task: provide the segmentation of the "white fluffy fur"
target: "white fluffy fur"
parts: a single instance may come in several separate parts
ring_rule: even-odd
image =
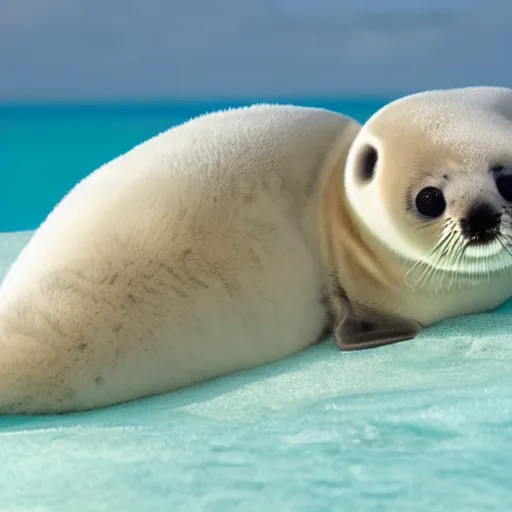
[[[319,186],[324,158],[347,132],[349,145],[359,125],[346,117],[320,109],[270,105],[261,105],[202,116],[161,134],[98,169],[80,183],[58,204],[16,260],[0,289],[0,411],[48,411],[96,407],[161,392],[286,357],[315,342],[325,325],[326,313],[323,301],[326,276],[322,267],[317,232],[317,215],[321,199]]]

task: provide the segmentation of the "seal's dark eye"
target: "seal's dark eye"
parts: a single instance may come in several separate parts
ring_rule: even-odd
[[[508,174],[501,174],[496,177],[495,181],[499,192],[502,197],[508,202],[512,202],[512,175]]]
[[[369,182],[373,177],[375,173],[375,169],[378,157],[377,150],[372,146],[368,145],[362,150],[362,154],[360,158],[360,178],[365,182]]]
[[[415,201],[417,211],[424,217],[432,218],[436,218],[440,216],[444,213],[446,206],[445,198],[441,190],[435,187],[424,187],[417,195]]]

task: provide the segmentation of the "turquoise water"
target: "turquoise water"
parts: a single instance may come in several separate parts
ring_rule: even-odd
[[[78,181],[100,165],[148,138],[170,127],[202,113],[226,107],[247,104],[248,102],[224,102],[145,104],[62,105],[58,108],[46,105],[33,106],[9,105],[0,106],[0,174],[2,182],[0,209],[0,232],[28,229],[35,229],[64,194]],[[363,121],[384,103],[386,99],[358,100],[295,100],[300,104],[321,106],[345,113],[359,120]]]
[[[137,512],[149,510],[228,512],[232,511],[465,512],[504,512],[512,502],[512,303],[493,313],[456,319],[426,330],[416,340],[365,352],[339,353],[331,340],[284,361],[173,393],[89,413],[36,418],[0,417],[0,511],[110,511]],[[141,140],[212,106],[176,107],[125,107],[85,110],[77,108],[52,111],[45,109],[0,109],[1,177],[0,232],[34,228],[60,196],[76,181],[98,165]],[[0,279],[30,236],[28,232],[0,234]],[[363,120],[385,101],[366,102],[332,102],[323,104]]]

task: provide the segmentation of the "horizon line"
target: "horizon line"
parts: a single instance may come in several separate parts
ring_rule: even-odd
[[[173,106],[191,106],[217,104],[225,104],[247,105],[263,103],[289,104],[295,102],[306,103],[347,102],[390,101],[409,93],[399,93],[367,94],[316,95],[261,95],[205,97],[145,97],[122,98],[80,98],[52,99],[0,100],[0,108],[4,109],[33,108],[65,108],[70,107],[75,108],[106,107],[110,108],[132,106],[150,107]]]

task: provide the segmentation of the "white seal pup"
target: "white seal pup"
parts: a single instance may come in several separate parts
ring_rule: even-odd
[[[340,349],[366,348],[413,338],[423,327],[452,316],[493,309],[511,296],[511,248],[512,152],[505,142],[512,136],[512,90],[497,88],[476,88],[448,91],[435,91],[406,97],[381,109],[362,127],[350,118],[321,109],[290,106],[261,105],[202,116],[152,138],[87,176],[56,206],[11,267],[0,289],[0,413],[66,412],[106,406],[168,391],[290,356],[332,333]]]

